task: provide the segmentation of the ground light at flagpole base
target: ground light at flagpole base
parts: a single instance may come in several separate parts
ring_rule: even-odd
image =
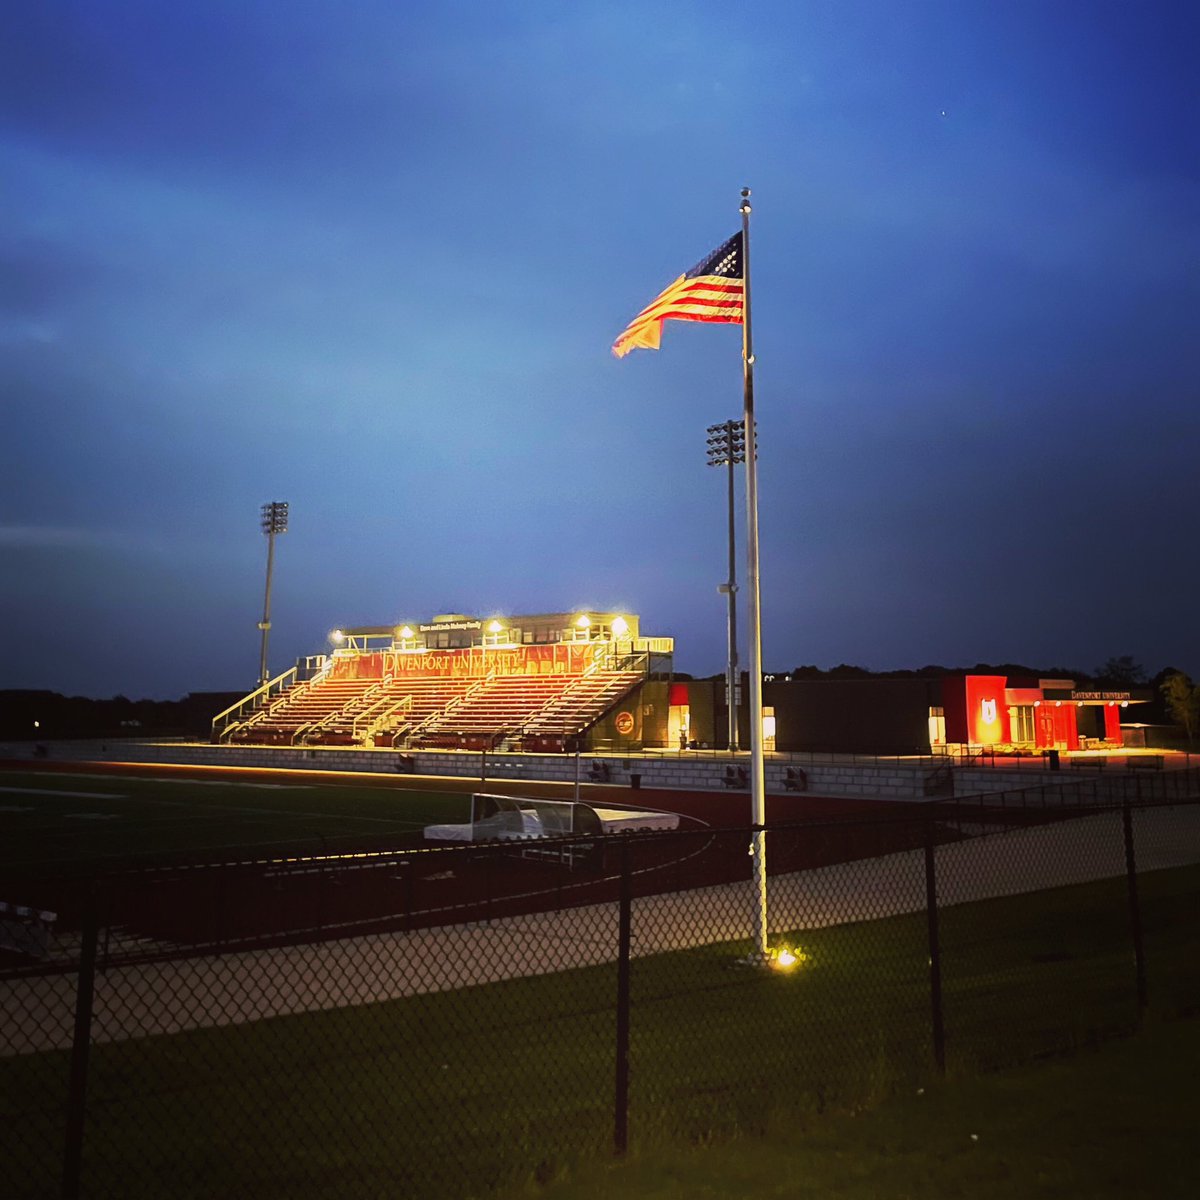
[[[781,945],[761,951],[756,950],[735,960],[735,965],[770,971],[785,974],[793,972],[809,961],[809,955],[798,946],[785,946]]]

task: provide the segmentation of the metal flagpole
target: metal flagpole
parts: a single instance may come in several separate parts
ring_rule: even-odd
[[[727,465],[728,499],[728,580],[726,585],[728,600],[728,668],[727,672],[728,746],[731,753],[737,751],[739,739],[737,695],[740,689],[737,648],[735,518],[734,491],[735,447],[736,441],[734,436],[735,424],[730,421]]]
[[[743,352],[746,494],[748,531],[747,563],[749,664],[750,774],[753,830],[751,848],[754,889],[754,925],[756,954],[764,960],[767,956],[767,886],[765,820],[765,776],[763,746],[762,701],[761,617],[756,448],[753,382],[754,361],[751,320],[750,253],[749,220],[751,211],[749,187],[741,190],[742,243],[744,291]]]

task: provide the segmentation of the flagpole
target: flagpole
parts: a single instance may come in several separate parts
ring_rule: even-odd
[[[753,376],[754,359],[752,337],[749,217],[751,212],[749,187],[741,190],[742,245],[744,286],[743,355],[746,490],[748,533],[747,543],[750,743],[751,754],[750,773],[753,829],[751,847],[754,893],[754,930],[756,955],[765,960],[768,952],[768,929],[765,817],[765,773],[763,745],[762,696],[761,616],[757,487],[757,450],[755,430]]]

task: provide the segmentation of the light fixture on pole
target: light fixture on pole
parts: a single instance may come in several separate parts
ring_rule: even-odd
[[[726,678],[726,694],[728,718],[728,749],[735,753],[739,748],[738,717],[740,693],[737,646],[735,530],[734,469],[736,463],[745,463],[745,427],[743,422],[732,420],[707,427],[708,466],[726,466],[728,489],[728,579],[718,590],[727,596],[728,618],[728,652]]]
[[[268,539],[268,550],[263,618],[258,625],[261,635],[261,650],[259,680],[260,686],[265,686],[269,682],[268,659],[268,639],[271,626],[270,611],[275,536],[287,532],[289,506],[287,502],[270,502],[261,507],[261,529]]]

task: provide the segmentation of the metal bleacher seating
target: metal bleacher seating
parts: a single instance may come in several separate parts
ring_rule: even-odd
[[[522,674],[478,676],[394,674],[371,678],[321,677],[292,687],[232,730],[228,740],[245,744],[401,747],[473,747],[495,745],[502,741],[545,749],[544,743],[560,743],[590,727],[643,678],[639,671],[591,671],[587,673]]]
[[[573,735],[585,729],[596,721],[641,680],[641,673],[634,671],[596,671],[586,675],[574,678],[562,692],[538,712],[525,724],[523,732],[526,736],[544,734]]]
[[[259,744],[292,745],[303,740],[304,731],[342,710],[363,696],[377,681],[366,679],[336,679],[322,678],[297,685],[281,695],[232,732],[229,741]]]
[[[446,744],[451,737],[484,735],[495,739],[518,732],[538,712],[562,693],[574,677],[562,675],[501,675],[488,678],[467,692],[459,703],[450,707],[432,719],[419,735],[426,744]]]

